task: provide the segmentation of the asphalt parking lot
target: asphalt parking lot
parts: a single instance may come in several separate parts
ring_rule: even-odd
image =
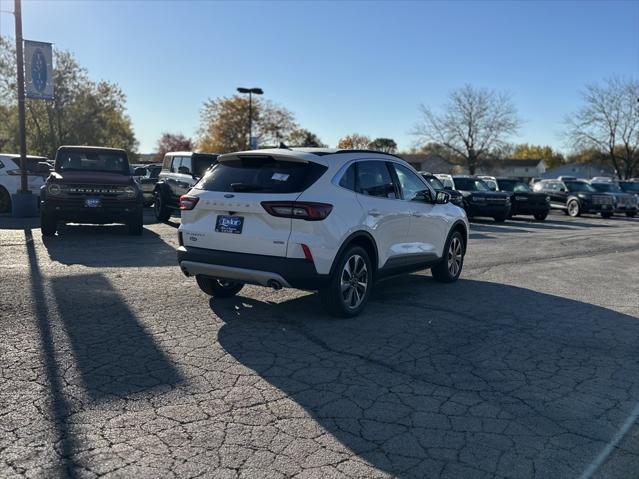
[[[232,300],[211,301],[175,266],[176,228],[147,219],[143,237],[129,237],[124,226],[66,226],[58,237],[42,240],[37,221],[0,218],[0,476],[50,477],[272,477],[629,478],[639,478],[639,219],[586,217],[572,218],[553,212],[546,222],[474,222],[463,276],[457,284],[436,284],[427,272],[380,283],[366,311],[357,319],[339,320],[325,316],[316,294],[248,287]]]

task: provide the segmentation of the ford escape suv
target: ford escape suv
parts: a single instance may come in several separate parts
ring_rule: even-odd
[[[178,262],[184,274],[195,278],[202,291],[214,297],[227,297],[237,294],[246,282],[274,288],[290,287],[319,291],[329,312],[341,316],[354,316],[360,313],[368,301],[374,281],[396,274],[430,268],[435,279],[444,282],[456,281],[462,270],[469,229],[464,210],[450,203],[448,193],[434,191],[416,171],[400,158],[389,154],[358,150],[301,149],[280,148],[220,155],[218,161],[188,193],[180,198],[182,218],[179,230]]]

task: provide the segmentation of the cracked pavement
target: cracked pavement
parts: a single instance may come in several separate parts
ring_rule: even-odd
[[[58,237],[42,240],[37,221],[0,217],[0,477],[187,477],[324,478],[389,477],[412,478],[637,478],[639,466],[639,220],[617,217],[607,221],[596,217],[569,218],[553,212],[546,222],[474,222],[464,270],[457,284],[436,284],[427,272],[380,282],[364,315],[343,321],[325,316],[317,295],[294,290],[275,291],[249,286],[231,300],[210,300],[176,267],[176,229],[147,219],[143,237],[128,237],[123,226],[66,226]]]

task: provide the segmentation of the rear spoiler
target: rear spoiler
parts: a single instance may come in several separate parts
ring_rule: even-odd
[[[269,153],[260,153],[256,151],[256,153],[248,152],[225,154],[218,157],[217,161],[221,163],[237,161],[240,161],[244,159],[248,159],[257,160],[262,159],[265,161],[284,161],[302,163],[309,163],[310,161],[304,158],[301,158],[297,155],[285,154],[281,155]]]

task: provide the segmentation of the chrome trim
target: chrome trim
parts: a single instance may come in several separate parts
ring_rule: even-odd
[[[219,279],[226,279],[267,286],[270,281],[274,280],[278,282],[284,287],[291,287],[285,279],[281,275],[270,272],[218,265],[189,261],[183,261],[179,263],[182,270],[187,276],[193,276],[199,274]]]

